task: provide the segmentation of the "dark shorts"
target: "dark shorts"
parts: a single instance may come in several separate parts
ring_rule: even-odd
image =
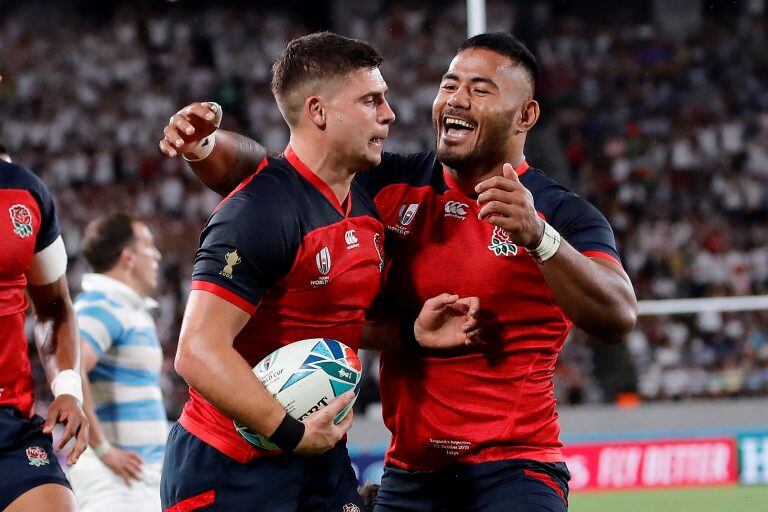
[[[163,510],[191,512],[197,510],[205,511],[326,512],[356,512],[363,509],[362,501],[357,490],[358,483],[345,444],[341,443],[323,455],[311,457],[292,455],[279,455],[254,459],[246,463],[240,463],[200,440],[178,423],[172,427],[166,448],[161,484],[161,498]]]
[[[567,512],[567,507],[569,471],[564,463],[541,463],[533,461],[515,459],[474,464],[460,465],[433,471],[407,471],[390,466],[385,467],[380,489],[375,504],[374,512]]]
[[[0,407],[0,510],[4,510],[13,501],[26,492],[40,485],[52,483],[70,487],[65,475],[54,454],[51,436],[43,434],[42,427],[44,420],[36,415],[29,419],[22,417],[18,411],[9,407]]]

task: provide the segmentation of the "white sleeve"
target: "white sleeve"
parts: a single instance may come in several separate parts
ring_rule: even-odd
[[[50,245],[34,254],[27,275],[28,284],[39,286],[53,283],[66,273],[67,265],[67,256],[62,237],[58,236]]]

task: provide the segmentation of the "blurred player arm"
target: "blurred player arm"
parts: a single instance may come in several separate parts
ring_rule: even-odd
[[[566,194],[547,222],[540,218],[535,208],[532,194],[527,190],[510,164],[504,164],[503,176],[495,176],[477,185],[478,203],[482,206],[479,218],[505,230],[513,243],[526,248],[533,253],[547,246],[555,252],[542,256],[541,271],[560,306],[579,328],[606,343],[616,343],[624,340],[634,326],[637,318],[637,301],[630,279],[620,265],[612,231],[606,219],[597,209],[575,194]]]
[[[244,136],[217,128],[221,117],[217,117],[220,107],[210,102],[195,102],[183,108],[171,117],[168,124],[164,129],[164,137],[159,144],[161,151],[168,156],[175,157],[182,155],[187,156],[190,167],[201,182],[207,187],[223,196],[227,195],[241,182],[255,171],[262,160],[270,153],[256,141]],[[212,151],[201,160],[195,160],[196,156],[192,154],[199,142],[215,132],[215,136]]]
[[[364,324],[361,340],[361,348],[372,350],[394,350],[408,348],[451,349],[479,342],[479,324],[478,319],[479,301],[477,297],[461,298],[457,295],[444,293],[426,301],[416,319],[408,318],[402,319],[376,314]]]
[[[66,265],[66,252],[60,235],[49,245],[35,254],[27,276],[28,280],[27,292],[33,304],[37,318],[35,336],[39,356],[56,397],[49,407],[48,414],[43,430],[49,434],[56,423],[63,423],[66,427],[55,448],[58,452],[72,437],[76,437],[76,443],[67,460],[70,465],[75,463],[86,447],[88,436],[88,422],[81,408],[82,389],[78,377],[80,365],[80,355],[75,314],[71,300],[65,275]]]

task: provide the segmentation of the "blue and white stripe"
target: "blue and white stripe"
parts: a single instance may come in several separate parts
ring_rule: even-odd
[[[118,447],[137,451],[144,460],[150,463],[162,460],[167,434],[167,419],[163,403],[160,381],[163,357],[154,322],[148,310],[156,304],[150,299],[142,298],[125,284],[102,274],[86,274],[83,279],[83,292],[76,298],[75,305],[81,337],[89,343],[99,357],[99,361],[88,375],[91,386],[91,394],[96,414],[108,440]]]

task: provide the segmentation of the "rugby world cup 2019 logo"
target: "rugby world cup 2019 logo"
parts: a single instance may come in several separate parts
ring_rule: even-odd
[[[331,267],[331,258],[330,253],[327,247],[323,247],[316,255],[316,263],[318,270],[323,276],[327,275],[330,271]]]
[[[491,244],[487,247],[497,256],[507,256],[511,255],[513,256],[517,255],[518,249],[517,245],[511,242],[509,235],[505,229],[495,226],[491,238]]]
[[[419,205],[414,203],[407,205],[402,205],[399,210],[398,217],[401,226],[405,226],[409,225],[413,220],[418,210]]]
[[[47,452],[39,446],[31,446],[26,449],[26,454],[28,458],[30,465],[37,467],[39,467],[50,463]]]
[[[360,509],[356,504],[352,503],[348,503],[343,506],[342,511],[343,512],[360,512]]]
[[[32,217],[30,210],[24,204],[14,204],[9,209],[9,214],[14,227],[13,232],[21,238],[27,238],[33,234]]]

